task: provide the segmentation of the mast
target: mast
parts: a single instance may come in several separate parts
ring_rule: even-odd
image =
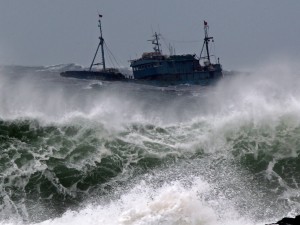
[[[160,34],[158,34],[155,32],[154,36],[153,34],[154,39],[150,40],[147,41],[151,41],[154,46],[153,48],[156,53],[161,53],[160,45],[159,40],[159,38]]]
[[[214,37],[209,37],[208,35],[208,31],[209,27],[207,22],[205,20],[204,22],[204,26],[205,36],[204,41],[200,55],[200,58],[202,58],[201,56],[203,51],[204,45],[206,49],[206,51],[207,57],[202,57],[204,58],[208,58],[207,59],[210,65],[211,62],[210,61],[209,45],[209,41],[214,39],[212,38]]]
[[[209,37],[208,35],[208,31],[209,27],[207,22],[205,20],[204,23],[205,37],[204,41],[206,46],[207,58],[209,63],[211,63],[210,60],[209,45],[208,47],[209,43],[209,42],[212,38],[213,40],[213,37]]]
[[[155,36],[154,34],[155,38],[155,43],[154,44],[156,45],[156,49],[155,47],[154,50],[160,53],[161,53],[159,41],[159,37],[157,33],[155,31]]]
[[[102,15],[99,14],[99,18],[98,22],[99,22],[98,26],[100,30],[100,35],[99,40],[100,40],[95,54],[89,69],[91,72],[91,70],[93,66],[93,65],[97,65],[99,64],[94,64],[95,59],[98,53],[99,47],[101,46],[102,59],[102,63],[101,63],[103,67],[104,72],[106,69],[105,63],[104,48],[104,39],[102,34],[102,30],[101,21]]]

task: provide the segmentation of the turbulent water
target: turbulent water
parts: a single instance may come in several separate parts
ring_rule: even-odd
[[[277,64],[258,68],[251,74],[226,77],[213,87],[190,86],[184,85],[173,87],[153,87],[136,84],[104,82],[63,78],[59,76],[59,69],[54,67],[2,67],[0,77],[0,224],[97,224],[140,225],[159,224],[204,225],[239,224],[250,225],[263,224],[274,221],[284,216],[293,216],[300,213],[300,77],[294,65]]]

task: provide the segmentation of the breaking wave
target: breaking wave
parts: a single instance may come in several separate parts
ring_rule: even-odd
[[[102,82],[95,85],[94,81],[60,78],[57,73],[50,74],[40,71],[38,75],[22,70],[12,71],[9,77],[6,69],[0,76],[0,172],[0,224],[19,223],[64,224],[79,223],[98,224],[262,224],[280,217],[299,213],[300,154],[299,77],[290,70],[290,65],[279,66],[267,66],[250,75],[229,76],[214,87],[182,86],[162,88],[131,84]]]

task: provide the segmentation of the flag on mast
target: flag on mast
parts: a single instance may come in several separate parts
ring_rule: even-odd
[[[207,28],[208,26],[207,20],[206,22],[204,19],[204,27]]]

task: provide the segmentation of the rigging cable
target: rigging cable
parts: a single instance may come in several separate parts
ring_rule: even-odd
[[[172,49],[174,49],[174,46],[173,48],[170,42],[168,47],[168,45],[165,37],[160,34],[161,38],[162,39],[164,44],[169,51],[170,55],[172,55],[173,54]]]
[[[111,51],[110,50],[107,45],[105,41],[104,43],[106,48],[108,52],[113,58],[119,68],[120,68],[120,65],[118,61]]]
[[[112,59],[110,54],[107,54],[110,62],[112,65],[114,69],[115,67],[115,65]],[[106,50],[108,50],[107,47]],[[109,52],[108,51],[108,53],[109,53]]]
[[[166,39],[169,41],[180,43],[198,43],[202,41],[199,40],[187,40],[189,41],[180,40]]]

